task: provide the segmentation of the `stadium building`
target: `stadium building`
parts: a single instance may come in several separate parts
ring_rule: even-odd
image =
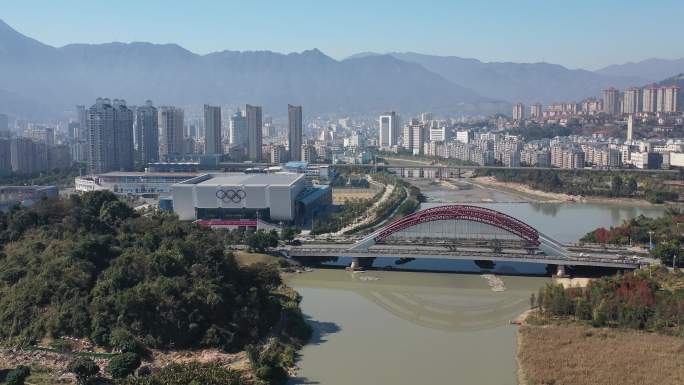
[[[173,209],[181,220],[251,220],[256,219],[276,223],[281,222],[296,223],[331,203],[331,191],[329,187],[311,187],[306,181],[305,175],[292,173],[260,174],[230,173],[215,174],[211,173],[200,176],[172,185]]]

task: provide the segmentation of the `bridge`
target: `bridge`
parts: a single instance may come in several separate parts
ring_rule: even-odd
[[[306,241],[300,245],[287,247],[284,252],[291,257],[352,257],[351,269],[357,269],[365,259],[382,257],[448,259],[500,262],[524,262],[557,265],[557,275],[565,275],[565,266],[586,266],[634,269],[648,263],[645,259],[633,255],[629,256],[626,249],[604,250],[579,246],[567,247],[520,220],[492,209],[469,205],[446,205],[418,211],[395,221],[369,235],[359,239],[340,238],[323,241],[318,240]]]
[[[435,179],[436,178],[461,178],[466,171],[481,170],[551,170],[559,172],[588,173],[599,173],[612,172],[619,170],[642,174],[657,174],[674,177],[679,174],[679,170],[653,169],[628,169],[592,168],[568,169],[537,167],[513,167],[490,165],[460,165],[438,164],[424,164],[401,159],[405,163],[392,162],[388,164],[310,164],[314,166],[329,166],[339,171],[348,170],[359,170],[365,173],[390,172],[402,177]],[[218,168],[227,172],[242,172],[248,169],[260,169],[264,170],[269,167],[280,166],[280,164],[266,163],[222,162],[218,164]]]
[[[331,166],[338,170],[363,170],[367,173],[373,173],[386,171],[402,177],[435,179],[442,178],[461,178],[465,172],[477,170],[493,170],[548,171],[582,173],[601,173],[612,172],[619,170],[642,174],[658,174],[672,177],[676,176],[679,172],[678,170],[654,169],[632,169],[598,168],[562,169],[558,168],[544,167],[513,167],[489,165],[456,165],[434,164],[421,164],[416,162],[411,164],[407,163],[403,164],[369,164],[365,165],[349,164],[338,164]]]

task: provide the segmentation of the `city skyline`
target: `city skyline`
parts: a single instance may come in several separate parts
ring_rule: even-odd
[[[4,7],[2,19],[19,31],[47,44],[59,46],[75,43],[99,44],[119,41],[123,42],[144,41],[178,44],[199,54],[228,50],[250,51],[267,50],[286,53],[318,48],[336,59],[342,59],[361,52],[417,52],[447,56],[474,58],[484,61],[543,62],[557,63],[571,68],[598,69],[608,65],[639,61],[650,58],[684,58],[684,49],[673,50],[683,29],[676,19],[684,8],[684,4],[675,1],[663,0],[655,4],[606,1],[599,4],[591,3],[591,13],[579,3],[559,10],[557,5],[532,0],[513,3],[494,1],[483,4],[437,1],[429,5],[380,1],[366,4],[353,1],[342,4],[322,4],[306,1],[296,6],[274,2],[251,4],[207,2],[205,7],[175,5],[154,1],[139,3],[123,1],[119,7],[109,7],[106,3],[70,1],[71,7],[46,1],[38,0],[9,4]],[[656,17],[662,21],[647,29],[636,29],[611,42],[611,49],[607,50],[602,39],[592,39],[609,18],[626,25]],[[101,13],[105,7],[110,16],[106,19],[91,19],[79,17],[83,12]],[[402,20],[410,20],[423,28],[401,28]],[[145,18],[149,11],[163,17]],[[557,41],[564,41],[564,49],[558,50]],[[304,22],[293,24],[289,22],[293,17]],[[529,28],[518,28],[521,22],[528,24]],[[194,28],[177,28],[191,23]],[[660,11],[665,5],[670,11],[666,13]],[[231,23],[225,23],[225,17],[231,17]],[[201,18],[201,24],[191,22]],[[633,50],[639,45],[638,54]]]

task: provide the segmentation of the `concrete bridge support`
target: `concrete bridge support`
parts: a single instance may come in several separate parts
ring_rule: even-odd
[[[351,271],[361,271],[371,267],[375,259],[374,257],[352,257],[352,261],[350,265],[347,269]]]
[[[566,276],[566,272],[565,265],[557,265],[557,269],[556,276],[559,277],[564,277]]]

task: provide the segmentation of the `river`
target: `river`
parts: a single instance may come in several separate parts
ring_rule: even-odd
[[[298,376],[290,380],[290,384],[348,385],[352,384],[397,385],[431,384],[502,385],[516,384],[515,341],[516,328],[508,322],[529,307],[529,296],[550,279],[543,276],[544,266],[516,263],[498,264],[491,272],[500,273],[506,289],[501,292],[494,292],[475,264],[467,261],[441,261],[419,260],[400,265],[390,258],[376,260],[374,266],[391,266],[408,271],[384,271],[374,270],[353,274],[338,268],[324,268],[294,276],[288,282],[303,295],[302,308],[314,330],[314,339],[302,350]],[[599,226],[611,227],[637,215],[660,216],[665,208],[652,206],[637,207],[628,205],[563,203],[537,203],[521,201],[514,203],[472,203],[504,212],[528,223],[547,235],[563,242],[574,242],[587,232]],[[449,203],[436,191],[425,207]],[[510,202],[516,199],[501,199]]]

